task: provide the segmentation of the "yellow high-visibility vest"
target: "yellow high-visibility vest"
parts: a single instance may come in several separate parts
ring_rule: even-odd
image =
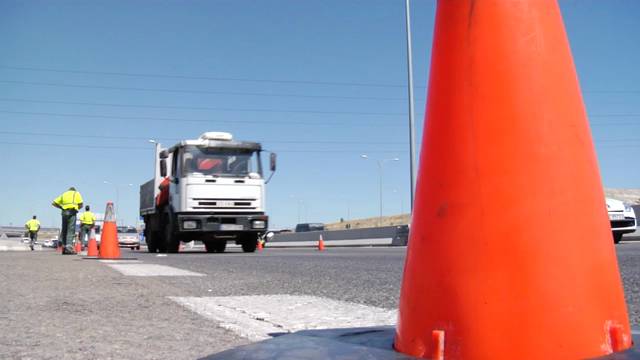
[[[34,232],[39,230],[40,226],[40,222],[36,219],[31,219],[27,221],[25,225],[29,231]]]
[[[79,206],[83,201],[81,194],[76,191],[70,190],[65,192],[54,200],[54,203],[58,204],[63,210],[67,210],[71,209],[78,210]]]
[[[93,213],[89,211],[85,211],[85,212],[81,214],[79,219],[82,224],[91,225],[95,224],[96,219],[94,214]]]

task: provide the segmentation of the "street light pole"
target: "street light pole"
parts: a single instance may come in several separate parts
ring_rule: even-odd
[[[148,142],[155,145],[154,158],[154,193],[156,188],[158,188],[159,184],[159,178],[158,159],[158,153],[159,155],[161,145],[157,140],[153,139],[149,139]]]
[[[297,208],[297,223],[300,224],[301,222],[301,208],[303,204],[303,200],[298,198],[294,195],[290,195],[289,197],[296,200]]]
[[[415,134],[414,111],[413,73],[412,58],[412,41],[410,15],[410,0],[405,0],[406,29],[407,45],[407,66],[408,86],[409,108],[409,120],[410,162],[410,213],[412,213],[414,202],[414,194],[416,182],[415,177],[416,166],[415,151]]]
[[[119,198],[119,193],[118,188],[115,184],[105,180],[105,181],[102,182],[105,184],[113,185],[116,195],[116,201],[114,205],[115,210],[114,208],[116,220],[117,222],[118,220]]]
[[[379,172],[379,213],[378,226],[380,227],[382,223],[383,209],[383,166],[385,162],[390,161],[399,161],[399,158],[393,158],[389,159],[376,159],[377,164]],[[369,159],[369,155],[363,154],[360,157],[366,160]]]
[[[382,163],[380,160],[376,160],[377,163],[379,171],[379,214],[378,227],[380,227],[382,222],[383,210],[383,197],[382,186],[383,176]]]
[[[133,184],[127,184],[119,185],[105,180],[103,183],[113,185],[114,188],[116,193],[116,203],[114,204],[116,221],[120,220],[119,219],[119,214],[118,216],[119,210],[119,186],[133,186]]]

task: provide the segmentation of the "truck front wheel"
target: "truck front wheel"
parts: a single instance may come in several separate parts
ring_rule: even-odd
[[[224,252],[226,248],[227,242],[223,240],[221,241],[209,240],[204,242],[205,248],[208,253],[222,253]]]
[[[241,243],[242,248],[243,252],[255,252],[257,247],[257,240],[258,240],[256,235],[250,235],[246,236],[243,236]]]

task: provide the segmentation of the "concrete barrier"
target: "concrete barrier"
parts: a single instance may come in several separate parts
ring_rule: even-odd
[[[267,246],[272,247],[303,247],[316,246],[321,234],[326,246],[406,246],[408,239],[408,225],[402,225],[400,226],[393,226],[374,228],[328,231],[318,231],[294,233],[283,233],[277,234],[269,241]]]

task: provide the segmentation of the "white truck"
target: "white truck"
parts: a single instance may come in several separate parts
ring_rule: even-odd
[[[167,149],[156,143],[154,178],[140,186],[140,214],[145,223],[144,234],[149,252],[179,252],[180,242],[202,241],[207,252],[224,252],[228,241],[233,241],[241,246],[244,252],[254,252],[259,238],[268,228],[268,217],[265,213],[265,185],[276,170],[276,154],[270,153],[270,177],[265,181],[261,160],[262,148],[259,143],[234,140],[232,134],[220,132],[208,132],[193,140],[184,140]]]

